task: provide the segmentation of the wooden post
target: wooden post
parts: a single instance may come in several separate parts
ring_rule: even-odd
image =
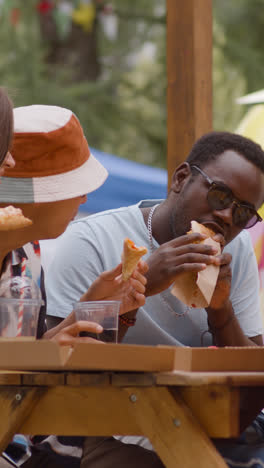
[[[168,146],[167,154],[168,162],[168,180],[170,185],[171,177],[175,168],[184,161],[189,152],[192,145],[201,135],[212,129],[212,0],[167,0],[167,71],[168,87],[167,92]]]

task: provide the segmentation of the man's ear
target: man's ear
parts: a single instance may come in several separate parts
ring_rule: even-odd
[[[191,170],[190,166],[186,161],[176,168],[176,169],[172,177],[171,190],[175,192],[175,193],[179,193],[187,180],[191,175]]]

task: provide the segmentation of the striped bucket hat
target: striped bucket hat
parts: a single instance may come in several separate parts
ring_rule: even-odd
[[[16,163],[15,167],[6,169],[4,176],[0,181],[0,203],[26,203],[49,202],[64,200],[84,195],[95,190],[103,184],[108,175],[107,171],[91,153],[81,126],[78,120],[72,111],[61,107],[41,105],[32,105],[14,109],[14,139],[11,151]]]

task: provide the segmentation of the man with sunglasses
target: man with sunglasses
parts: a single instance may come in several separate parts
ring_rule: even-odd
[[[61,239],[47,278],[49,309],[55,322],[71,312],[71,304],[77,300],[101,272],[109,269],[119,261],[124,238],[129,237],[138,245],[145,245],[149,251],[145,258],[149,266],[146,304],[139,309],[128,313],[126,323],[120,323],[120,334],[124,342],[155,345],[160,344],[184,346],[209,346],[215,343],[219,346],[251,346],[262,345],[262,322],[260,310],[258,272],[255,256],[247,229],[262,220],[257,212],[264,200],[264,153],[259,145],[242,136],[226,132],[212,132],[200,138],[194,145],[186,161],[175,169],[167,200],[147,200],[133,206],[96,214],[73,222]],[[208,309],[189,308],[171,294],[170,288],[177,276],[187,272],[198,272],[211,264],[220,265],[220,270],[216,287]],[[187,234],[193,219],[214,231],[223,248],[221,255],[216,256],[213,247],[198,242],[203,237],[198,233]],[[89,457],[89,438],[84,452]]]
[[[209,346],[215,342],[220,346],[250,346],[262,344],[262,328],[258,292],[258,273],[255,257],[247,229],[262,220],[257,212],[264,199],[264,153],[259,145],[242,136],[226,132],[212,132],[198,139],[186,160],[175,170],[167,200],[142,201],[137,205],[96,214],[73,222],[60,241],[53,266],[49,271],[47,279],[50,312],[56,311],[58,318],[71,311],[71,304],[79,298],[101,271],[111,268],[120,259],[124,237],[130,237],[138,245],[145,245],[149,251],[145,258],[149,265],[147,292],[148,298],[144,307],[128,314],[128,324],[120,326],[125,342],[149,344],[170,344],[190,346]],[[189,309],[170,293],[170,287],[177,276],[185,272],[199,272],[211,263],[221,265],[216,289],[208,309]],[[224,248],[220,256],[215,257],[213,247],[196,243],[202,236],[198,234],[186,234],[190,229],[190,220],[196,220],[213,230]]]

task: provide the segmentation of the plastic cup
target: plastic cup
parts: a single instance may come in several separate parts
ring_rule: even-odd
[[[120,301],[93,301],[89,302],[79,302],[75,304],[74,308],[76,321],[81,321],[81,320],[94,322],[99,324],[103,327],[104,331],[100,334],[88,333],[87,332],[81,333],[81,336],[89,336],[102,341],[107,342],[117,343],[118,339],[118,322],[120,306]]]
[[[5,337],[10,338],[17,337],[29,337],[36,338],[39,314],[40,308],[42,304],[42,299],[41,292],[37,284],[30,277],[24,276],[16,276],[0,281],[0,337]]]
[[[0,298],[0,337],[36,337],[39,313],[42,301],[35,299],[16,299]]]

